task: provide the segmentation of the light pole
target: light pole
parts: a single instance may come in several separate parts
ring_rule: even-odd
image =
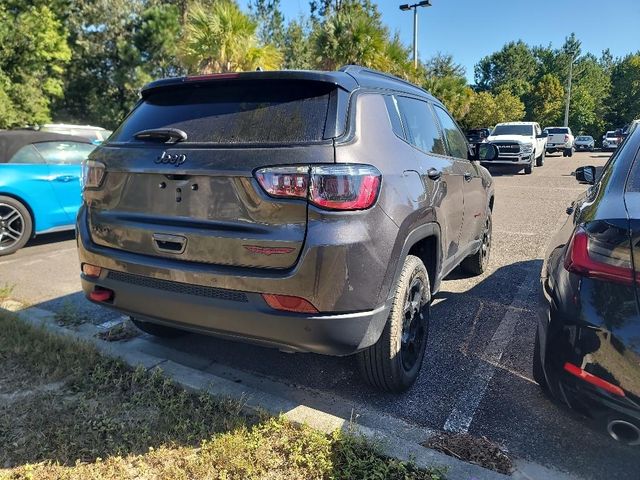
[[[414,14],[413,31],[413,56],[414,68],[418,69],[417,68],[418,64],[418,48],[417,44],[418,36],[418,15],[417,11],[418,7],[428,7],[432,6],[430,0],[426,0],[413,4],[403,4],[399,6],[400,10],[404,11],[408,11],[412,9]]]
[[[572,77],[573,65],[575,61],[575,52],[571,52],[571,57],[569,69],[568,85],[568,89],[565,108],[564,123],[564,127],[568,127],[569,117],[570,103],[571,95],[572,81]]]

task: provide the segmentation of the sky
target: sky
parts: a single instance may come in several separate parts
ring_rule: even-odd
[[[470,83],[474,83],[473,72],[474,66],[481,58],[498,50],[507,42],[521,39],[531,45],[551,45],[555,48],[560,47],[570,33],[575,32],[582,45],[583,53],[590,52],[599,57],[603,49],[609,48],[614,56],[621,56],[640,50],[640,0],[611,0],[607,1],[585,0],[431,0],[432,7],[419,8],[418,46],[420,60],[428,59],[438,52],[452,54],[456,62],[464,66]],[[412,29],[413,13],[399,10],[398,6],[408,1],[380,0],[377,3],[382,14],[383,21],[392,32],[398,31],[404,44],[411,45],[413,36]],[[280,0],[286,20],[308,13],[308,0]],[[240,5],[245,9],[250,0],[239,0]]]

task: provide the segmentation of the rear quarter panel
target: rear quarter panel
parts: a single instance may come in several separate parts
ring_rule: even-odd
[[[0,194],[16,198],[26,205],[32,214],[34,226],[34,233],[39,233],[51,229],[73,224],[57,199],[50,184],[50,176],[49,165],[36,165],[0,164]]]

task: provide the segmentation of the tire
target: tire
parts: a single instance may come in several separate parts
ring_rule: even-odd
[[[544,165],[545,157],[545,151],[543,150],[540,156],[536,160],[536,165],[537,167],[541,167]]]
[[[534,345],[533,359],[532,364],[532,371],[533,377],[540,387],[545,393],[549,391],[542,363],[540,347],[540,341],[538,331],[536,330]]]
[[[8,255],[14,253],[25,245],[31,237],[33,233],[33,221],[30,213],[26,206],[19,201],[11,197],[4,196],[0,196],[0,256]]]
[[[484,227],[481,247],[476,253],[465,258],[461,263],[461,268],[466,272],[472,275],[477,276],[483,274],[486,270],[490,259],[492,235],[492,224],[491,211],[489,211]]]
[[[362,375],[367,382],[378,389],[390,392],[402,392],[411,387],[418,376],[424,356],[428,334],[431,294],[428,273],[423,263],[417,256],[407,255],[396,286],[391,310],[382,334],[376,343],[357,354],[357,362]]]
[[[524,173],[528,175],[531,174],[532,174],[535,162],[535,159],[532,158],[530,163],[524,167]]]
[[[144,321],[138,320],[132,317],[131,318],[132,323],[134,323],[137,328],[144,332],[159,338],[176,338],[184,335],[187,333],[186,331],[162,325]]]

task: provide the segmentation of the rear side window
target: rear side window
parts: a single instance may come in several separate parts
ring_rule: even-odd
[[[640,151],[636,156],[634,163],[632,167],[628,178],[626,187],[626,191],[633,192],[640,192]]]
[[[455,122],[446,111],[436,105],[435,108],[436,114],[440,121],[447,144],[449,148],[450,155],[457,158],[468,159],[468,146],[465,138]]]
[[[75,142],[42,142],[33,145],[42,156],[47,164],[79,164],[84,161],[95,147],[95,145]]]
[[[406,138],[408,142],[424,152],[442,155],[446,155],[446,150],[433,114],[428,104],[423,101],[406,97],[397,97],[398,104],[403,124],[405,128]]]
[[[233,144],[276,144],[305,143],[322,141],[332,92],[336,86],[321,82],[278,80],[246,81],[237,80],[215,84],[191,84],[153,92],[137,106],[110,138],[110,142],[135,142],[134,135],[141,130],[161,128],[175,128],[185,131],[188,143]]]
[[[45,163],[43,159],[33,145],[29,144],[22,147],[9,159],[8,163],[17,164],[41,164]]]

